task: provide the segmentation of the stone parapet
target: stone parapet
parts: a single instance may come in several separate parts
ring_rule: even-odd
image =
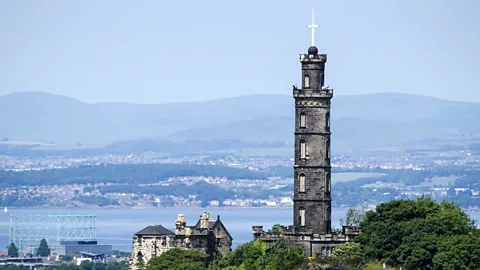
[[[299,55],[300,59],[300,62],[305,64],[306,63],[325,63],[327,60],[327,54],[301,54]]]
[[[330,89],[329,88],[325,89],[295,89],[293,90],[293,94],[294,98],[322,98],[331,99],[333,96],[334,89]],[[327,105],[326,103],[324,106],[328,106],[330,105],[329,101]],[[300,105],[302,104],[298,104],[296,105]]]
[[[294,245],[299,245],[303,247],[304,251],[304,255],[309,257],[311,256],[315,257],[321,255],[329,255],[332,253],[336,246],[353,242],[355,236],[361,232],[361,228],[357,226],[343,226],[343,234],[315,234],[305,230],[301,227],[293,226],[279,226],[278,232],[266,232],[263,230],[263,226],[253,226],[252,229],[254,235],[254,239],[258,239],[264,241],[268,244],[273,244],[278,241],[285,240]]]

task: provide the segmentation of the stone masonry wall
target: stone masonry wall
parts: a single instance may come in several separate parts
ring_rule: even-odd
[[[162,236],[154,237],[148,236],[144,237],[134,236],[133,241],[133,246],[132,253],[129,264],[129,269],[133,270],[137,270],[136,264],[141,258],[146,264],[152,258],[161,254],[174,247],[174,240],[173,236]]]

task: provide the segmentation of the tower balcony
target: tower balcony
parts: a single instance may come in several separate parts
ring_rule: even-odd
[[[307,54],[300,54],[300,62],[303,63],[325,63],[327,60],[327,54],[313,54],[315,55]]]
[[[333,96],[333,89],[325,88],[327,89],[294,89],[293,92],[293,96],[296,98],[303,98],[301,97],[310,98],[330,98],[330,100]]]

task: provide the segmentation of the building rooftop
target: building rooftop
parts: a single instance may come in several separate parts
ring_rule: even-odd
[[[161,225],[150,225],[152,226],[148,226],[140,231],[135,234],[140,236],[147,235],[174,235],[174,233]]]

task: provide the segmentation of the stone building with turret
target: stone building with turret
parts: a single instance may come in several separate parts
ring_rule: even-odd
[[[292,244],[303,245],[306,256],[328,255],[332,252],[335,246],[353,241],[353,237],[359,234],[360,227],[343,227],[342,234],[335,234],[331,232],[331,196],[331,141],[330,116],[331,100],[334,92],[325,83],[325,65],[327,61],[327,55],[319,53],[318,49],[314,44],[314,29],[319,26],[314,24],[312,17],[312,24],[307,27],[312,28],[312,45],[306,54],[300,54],[302,87],[293,86],[293,95],[295,102],[295,114],[294,183],[293,226],[280,226],[278,232],[268,233],[263,230],[263,226],[256,226],[252,228],[255,239],[261,239],[270,244],[282,238],[289,240]]]
[[[232,251],[231,247],[233,239],[220,219],[219,215],[215,221],[211,220],[210,213],[204,212],[195,225],[191,226],[187,226],[184,214],[179,214],[175,223],[175,228],[174,232],[160,225],[152,225],[145,228],[135,234],[133,238],[133,246],[129,264],[129,269],[136,270],[136,266],[137,262],[142,261],[146,263],[153,258],[173,248],[178,248],[203,252],[207,254],[214,255],[219,254],[223,256]]]

